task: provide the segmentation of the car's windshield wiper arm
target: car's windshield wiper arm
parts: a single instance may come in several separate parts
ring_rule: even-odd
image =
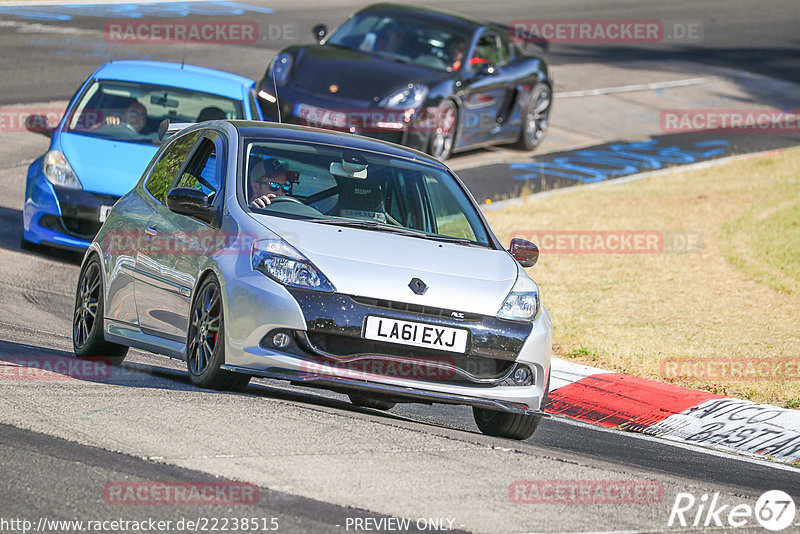
[[[402,227],[388,225],[377,222],[363,220],[343,219],[310,219],[310,222],[368,229],[396,233],[420,238],[478,247],[487,248],[487,246],[465,238],[459,238],[421,232]]]

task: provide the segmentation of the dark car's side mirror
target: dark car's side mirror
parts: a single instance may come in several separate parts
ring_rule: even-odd
[[[511,240],[509,251],[514,258],[519,262],[522,267],[531,267],[535,265],[539,256],[539,249],[535,244],[526,240],[518,238],[515,238]]]
[[[312,28],[312,33],[317,42],[320,43],[324,38],[327,34],[328,29],[326,25],[322,24],[318,24]]]
[[[178,187],[170,190],[167,196],[166,203],[169,210],[173,212],[195,218],[213,225],[215,223],[217,214],[208,195],[197,189],[191,188]]]
[[[55,129],[55,128],[50,125],[48,117],[44,115],[29,115],[25,121],[25,126],[28,131],[41,134],[51,138]]]

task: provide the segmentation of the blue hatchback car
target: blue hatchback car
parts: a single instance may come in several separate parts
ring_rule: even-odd
[[[262,119],[253,80],[220,71],[193,66],[151,61],[116,61],[105,64],[86,80],[71,100],[58,126],[50,126],[44,116],[30,116],[27,121],[28,130],[52,137],[49,150],[30,165],[28,170],[23,222],[22,247],[41,244],[70,249],[86,249],[116,201],[133,188],[160,145],[157,132],[159,124],[165,119],[175,122],[199,122],[218,119]]]

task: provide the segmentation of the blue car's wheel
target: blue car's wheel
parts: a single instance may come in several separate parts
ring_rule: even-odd
[[[448,159],[452,154],[458,126],[457,108],[451,100],[445,100],[437,111],[436,124],[431,137],[428,153],[441,161]]]
[[[530,151],[535,149],[540,145],[546,134],[549,123],[549,117],[552,101],[552,91],[545,83],[539,83],[534,86],[529,95],[522,123],[522,129],[518,143],[519,148]]]

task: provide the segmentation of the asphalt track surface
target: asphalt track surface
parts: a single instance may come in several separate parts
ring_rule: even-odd
[[[177,519],[196,516],[277,518],[282,532],[349,532],[347,518],[452,518],[453,528],[481,532],[688,531],[666,525],[677,492],[720,494],[722,503],[752,503],[766,489],[783,489],[800,503],[800,483],[795,469],[552,418],[543,422],[537,434],[522,443],[479,435],[468,408],[404,404],[387,413],[355,408],[341,395],[292,387],[276,381],[254,380],[243,395],[201,391],[189,385],[183,363],[133,350],[121,371],[109,379],[69,379],[65,376],[0,382],[0,519]],[[556,65],[587,64],[586,86],[602,87],[620,84],[599,67],[608,62],[637,64],[689,60],[702,68],[733,67],[795,82],[800,81],[796,63],[800,50],[796,29],[798,6],[788,2],[607,2],[537,2],[535,16],[528,1],[488,5],[477,2],[438,2],[439,6],[506,22],[522,18],[650,18],[703,21],[704,37],[702,43],[629,47],[553,45],[547,57]],[[70,360],[69,322],[78,270],[76,256],[56,252],[30,253],[19,251],[25,162],[45,149],[45,138],[31,136],[0,147],[0,367]],[[180,61],[180,47],[145,46],[128,50],[102,42],[102,18],[77,16],[68,21],[37,21],[0,13],[0,105],[67,100],[78,84],[110,55]],[[260,487],[258,504],[235,506],[120,506],[107,503],[102,490],[110,481],[211,481],[247,481]],[[664,489],[663,499],[647,504],[517,504],[510,501],[507,488],[516,480],[658,481]],[[271,54],[284,43],[264,42],[251,47],[219,47],[211,54],[202,46],[187,46],[186,61],[258,77]],[[358,6],[349,2],[325,4],[252,2],[253,6],[274,8],[274,14],[247,12],[261,23],[286,22],[306,33],[315,22],[337,23]],[[726,153],[772,148],[794,144],[793,138],[724,136]],[[505,166],[492,169],[512,193],[524,171]],[[699,152],[696,143],[718,139],[719,135],[658,139]],[[51,34],[20,32],[30,24],[52,25]],[[551,162],[565,154],[542,155],[541,162]],[[760,530],[753,521],[747,531]]]

